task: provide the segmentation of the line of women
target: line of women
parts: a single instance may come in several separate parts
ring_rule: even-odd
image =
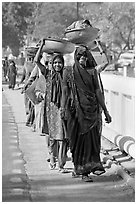
[[[71,174],[73,178],[81,177],[83,181],[93,181],[89,173],[93,173],[99,175],[105,172],[105,170],[100,160],[100,156],[102,121],[102,110],[103,110],[107,124],[111,122],[111,117],[108,111],[104,100],[102,83],[96,68],[97,65],[90,51],[84,46],[77,47],[74,54],[74,65],[70,68],[64,67],[64,58],[62,54],[54,54],[50,55],[49,59],[42,63],[41,59],[42,57],[42,49],[45,44],[45,40],[42,38],[40,46],[35,56],[34,61],[40,73],[45,79],[45,92],[41,92],[40,89],[37,95],[44,103],[43,125],[47,128],[44,132],[46,136],[47,146],[49,154],[49,166],[51,170],[58,169],[60,173],[65,173],[68,171],[65,167],[68,148],[72,154],[72,161],[74,165],[74,169]]]

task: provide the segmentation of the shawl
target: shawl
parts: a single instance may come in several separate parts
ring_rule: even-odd
[[[64,68],[64,59],[62,55],[61,54],[57,54],[53,57],[52,62],[52,66],[53,70],[51,80],[52,80],[51,91],[51,102],[53,102],[59,109],[61,105],[62,89],[62,82],[63,68],[62,69],[58,72],[53,68],[53,64],[55,59],[58,58],[60,58],[63,64],[63,66]]]
[[[94,79],[94,74],[97,74],[97,72],[95,68],[96,64],[96,63],[92,55],[87,48],[82,46],[83,47],[78,47],[75,52],[74,57],[75,63],[73,67],[74,81],[76,88],[76,93],[78,101],[78,105],[77,110],[76,110],[81,133],[84,134],[86,133],[98,124],[98,107],[99,105],[97,101],[95,92],[96,88],[97,88]],[[91,76],[86,69],[80,67],[79,62],[78,60],[80,55],[86,55],[87,57],[87,63],[86,68],[90,68],[92,72]]]

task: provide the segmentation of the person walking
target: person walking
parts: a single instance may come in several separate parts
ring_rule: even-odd
[[[47,82],[46,85],[46,104],[47,120],[48,124],[49,134],[50,146],[49,144],[50,152],[50,169],[55,169],[56,165],[56,160],[55,153],[57,149],[58,167],[59,171],[63,173],[67,171],[63,168],[66,162],[66,155],[67,141],[64,128],[63,121],[62,121],[60,112],[61,110],[62,90],[62,85],[64,65],[64,59],[62,55],[60,54],[54,54],[52,58],[51,65],[52,65],[51,70],[46,70],[44,65],[41,64],[40,59],[40,54],[44,45],[45,45],[45,41],[46,40],[42,39],[41,44],[37,53],[35,57],[35,61],[39,67],[42,73],[45,77]]]
[[[67,117],[67,133],[69,140],[70,144],[70,148],[72,155],[72,161],[74,165],[74,170],[72,173],[72,177],[79,177],[81,174],[83,181],[92,181],[92,178],[89,176],[91,172],[97,175],[99,175],[105,172],[100,160],[101,134],[101,130],[102,120],[100,106],[104,112],[106,119],[105,119],[107,123],[110,123],[112,119],[107,110],[102,92],[99,83],[97,70],[95,69],[96,63],[92,55],[89,51],[85,46],[80,46],[76,48],[74,55],[74,64],[72,69],[66,70],[64,71],[63,80],[63,89],[61,111],[62,119]]]
[[[19,81],[18,85],[24,82],[25,83],[24,86],[25,87],[26,82],[27,84],[27,80],[28,80],[35,65],[33,59],[34,61],[34,56],[31,56],[27,55],[25,63],[24,62],[23,72],[20,82]],[[34,117],[35,113],[34,115],[34,106],[30,100],[29,99],[23,88],[22,93],[24,93],[24,99],[25,109],[27,117],[26,126],[32,126],[34,119],[35,115]]]
[[[29,77],[30,76],[33,69],[35,65],[33,59],[34,61],[34,55],[33,57],[28,55],[27,54],[26,60],[24,64],[22,76],[20,81],[19,84],[24,83],[22,82],[26,83]],[[28,116],[29,112],[29,100],[25,93],[24,94],[24,100],[26,113]]]
[[[9,84],[9,89],[10,87],[13,91],[16,83],[17,69],[17,68],[14,61],[12,60],[10,60],[8,72]]]
[[[8,57],[6,55],[4,59],[2,62],[3,62],[2,65],[3,71],[5,82],[7,82],[7,79],[8,75],[7,77],[9,66]]]

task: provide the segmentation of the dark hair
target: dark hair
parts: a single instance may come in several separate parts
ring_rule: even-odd
[[[62,62],[64,68],[64,59],[63,55],[59,54],[55,54],[53,57],[52,62],[52,67],[53,65],[53,64],[56,58],[59,58]]]
[[[58,72],[62,75],[60,76],[63,77],[63,71],[64,63],[64,59],[63,55],[59,54],[55,54],[52,59],[52,67],[54,70],[53,66],[53,62],[54,64],[55,59],[59,58],[62,62],[63,66],[61,70]],[[55,69],[54,72],[56,72]]]

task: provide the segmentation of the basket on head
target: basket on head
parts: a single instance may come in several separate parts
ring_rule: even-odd
[[[43,47],[42,52],[51,53],[55,53],[68,54],[73,52],[75,48],[75,45],[67,40],[66,39],[58,38],[57,38],[53,37],[55,38],[46,38],[45,41],[45,45]]]
[[[77,44],[87,44],[87,43],[92,41],[96,39],[98,37],[99,29],[94,27],[91,25],[89,20],[83,20],[79,21],[73,22],[70,26],[66,28],[65,33],[64,33],[66,38],[71,42]]]

